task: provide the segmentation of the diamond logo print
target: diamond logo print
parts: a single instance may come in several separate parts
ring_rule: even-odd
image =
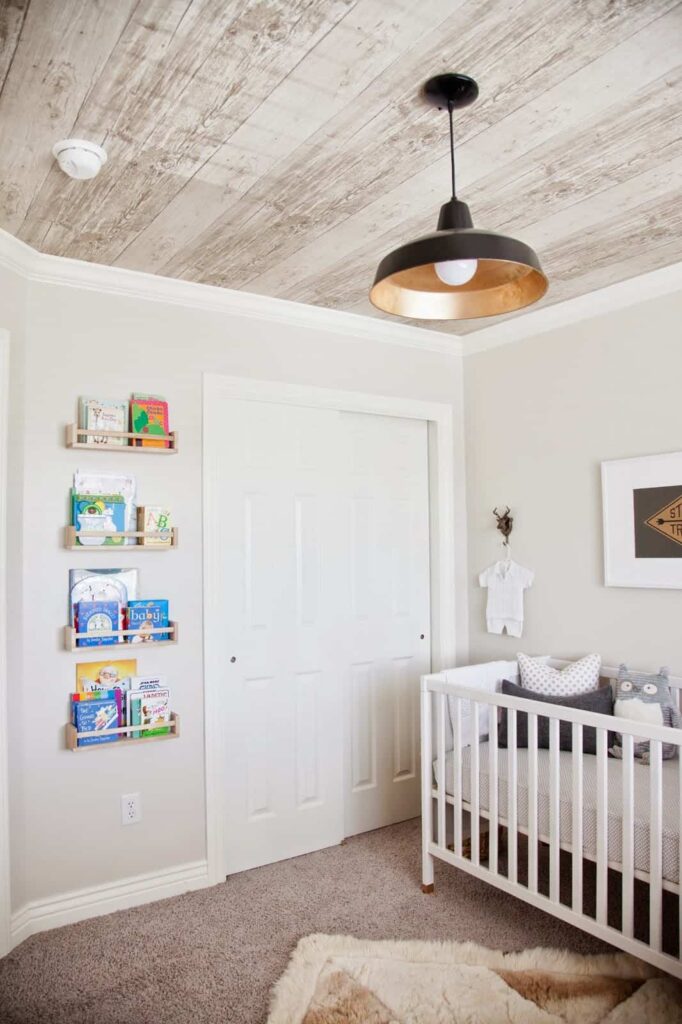
[[[682,494],[646,520],[646,524],[670,540],[682,545]]]

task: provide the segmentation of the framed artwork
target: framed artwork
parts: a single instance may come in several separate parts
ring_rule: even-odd
[[[682,588],[682,452],[602,462],[602,475],[605,586]]]

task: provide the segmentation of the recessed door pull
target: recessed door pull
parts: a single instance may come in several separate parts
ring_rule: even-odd
[[[230,658],[230,662],[233,663],[235,663],[237,659],[235,658],[237,657],[233,656]]]
[[[423,640],[425,638],[425,634],[421,633],[419,638]]]

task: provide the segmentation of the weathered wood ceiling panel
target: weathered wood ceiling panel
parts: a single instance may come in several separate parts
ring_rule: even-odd
[[[551,282],[545,305],[681,260],[682,106],[682,4],[675,0],[320,0],[0,0],[0,118],[4,147],[0,155],[0,225],[42,251],[375,315],[366,295],[379,259],[395,245],[434,228],[439,205],[448,197],[447,125],[444,116],[418,102],[419,87],[426,77],[444,70],[462,70],[479,80],[480,101],[456,115],[459,195],[470,204],[477,226],[518,235],[537,249]],[[51,144],[70,135],[104,144],[110,158],[98,179],[73,183],[51,160]],[[485,321],[429,325],[462,333],[490,325]]]

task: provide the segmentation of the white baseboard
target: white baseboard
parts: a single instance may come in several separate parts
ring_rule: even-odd
[[[206,887],[209,883],[207,861],[203,860],[156,872],[152,872],[105,884],[75,891],[29,903],[12,915],[10,931],[11,949],[25,939],[38,932],[174,896],[193,890]]]

